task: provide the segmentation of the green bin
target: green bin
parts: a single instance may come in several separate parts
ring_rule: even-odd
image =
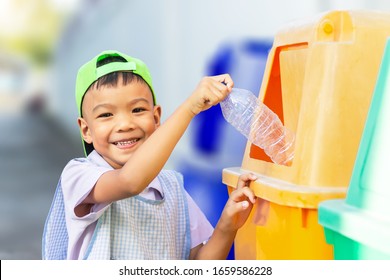
[[[319,222],[324,228],[327,243],[334,245],[334,259],[347,259],[351,260],[362,259],[390,259],[390,169],[389,165],[390,159],[390,39],[388,39],[385,49],[376,85],[359,148],[346,198],[342,199],[322,201],[319,205]]]

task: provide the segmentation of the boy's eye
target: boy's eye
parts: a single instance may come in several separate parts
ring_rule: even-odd
[[[106,118],[112,116],[112,114],[110,113],[103,113],[99,115],[98,114],[98,118]]]
[[[144,111],[147,109],[140,107],[136,108],[135,108],[131,111],[134,113],[139,113]]]

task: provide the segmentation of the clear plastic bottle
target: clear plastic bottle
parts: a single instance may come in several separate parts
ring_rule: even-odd
[[[245,89],[233,88],[231,93],[220,104],[224,118],[241,133],[253,144],[263,149],[267,155],[271,158],[274,163],[282,165],[290,166],[294,156],[294,147],[295,135],[283,125],[278,116],[264,104],[251,92]]]

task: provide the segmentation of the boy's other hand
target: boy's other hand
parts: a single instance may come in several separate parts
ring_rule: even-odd
[[[247,173],[239,176],[237,186],[235,190],[231,192],[228,200],[222,213],[219,225],[221,230],[228,231],[235,231],[242,227],[248,218],[251,211],[256,200],[254,193],[249,187],[249,183],[257,179],[257,176],[251,173]]]
[[[205,110],[206,110],[224,100],[231,91],[233,87],[234,83],[229,74],[220,75],[207,77],[202,78],[198,85],[190,97],[187,99],[190,111],[195,115],[196,115]]]

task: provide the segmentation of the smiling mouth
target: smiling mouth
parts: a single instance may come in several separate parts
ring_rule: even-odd
[[[117,146],[118,147],[124,148],[127,147],[131,146],[138,142],[141,139],[139,138],[135,138],[135,139],[123,141],[114,142],[113,144]]]

